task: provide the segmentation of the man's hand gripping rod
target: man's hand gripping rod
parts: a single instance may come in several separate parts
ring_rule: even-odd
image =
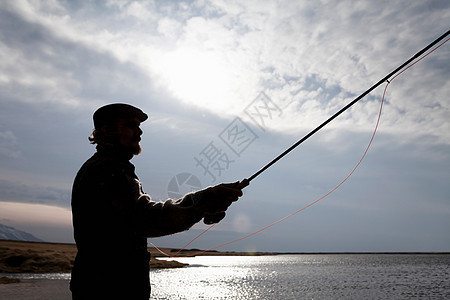
[[[207,225],[211,225],[217,223],[222,220],[225,216],[225,212],[220,212],[222,213],[219,213],[211,215],[206,215],[203,220],[203,222]],[[240,181],[235,187],[242,190],[244,188],[249,185],[249,180],[247,179],[243,179],[245,180]]]

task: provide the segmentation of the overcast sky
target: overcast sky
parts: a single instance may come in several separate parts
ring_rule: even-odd
[[[145,190],[156,202],[220,182],[240,180],[249,176],[413,55],[449,29],[450,1],[206,1],[36,1],[0,1],[0,223],[25,230],[44,240],[59,242],[72,242],[70,196],[73,179],[81,164],[96,151],[87,139],[93,128],[92,115],[97,108],[110,102],[126,102],[139,107],[149,114],[149,120],[143,124],[142,154],[132,159]],[[349,180],[331,195],[309,208],[259,234],[225,247],[220,250],[301,251],[450,251],[450,43],[447,43],[389,84],[378,131],[365,159]],[[345,178],[362,156],[374,130],[385,85],[378,88],[252,182],[244,191],[245,195],[228,211],[226,219],[192,244],[190,248],[212,248],[258,230],[298,210],[326,194]],[[188,232],[152,241],[159,246],[181,247],[207,226],[200,224]]]

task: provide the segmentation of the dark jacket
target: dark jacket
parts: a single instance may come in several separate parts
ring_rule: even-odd
[[[129,161],[128,156],[114,150],[98,150],[80,169],[75,179],[72,192],[72,206],[74,235],[78,250],[73,269],[70,287],[74,296],[81,299],[148,299],[150,294],[149,271],[149,254],[147,250],[147,237],[156,237],[171,234],[189,229],[192,225],[201,220],[203,214],[194,207],[195,198],[201,195],[202,191],[188,195],[177,201],[155,202],[151,200],[150,196],[144,193],[134,167]]]

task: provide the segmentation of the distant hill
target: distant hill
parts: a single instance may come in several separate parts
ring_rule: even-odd
[[[5,224],[0,224],[0,240],[6,240],[27,241],[38,242],[42,242],[44,241],[36,237],[29,233],[19,230],[16,229],[12,227],[4,225]]]

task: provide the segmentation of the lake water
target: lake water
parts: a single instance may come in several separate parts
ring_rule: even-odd
[[[189,263],[189,267],[178,269],[151,270],[152,299],[276,299],[431,299],[450,299],[450,255],[417,255],[367,254],[361,255],[351,254],[323,255],[290,255],[268,256],[202,256],[190,258],[176,258],[177,261]],[[8,276],[26,279],[37,279],[70,280],[70,273],[54,273],[52,274],[8,274]]]
[[[155,270],[151,272],[152,299],[315,299],[446,299],[450,299],[450,255],[384,255],[380,254],[348,255],[341,254],[337,255],[291,255],[246,257],[226,256],[215,257],[211,256],[188,258],[177,258],[176,260],[189,263],[190,267],[179,269]]]

